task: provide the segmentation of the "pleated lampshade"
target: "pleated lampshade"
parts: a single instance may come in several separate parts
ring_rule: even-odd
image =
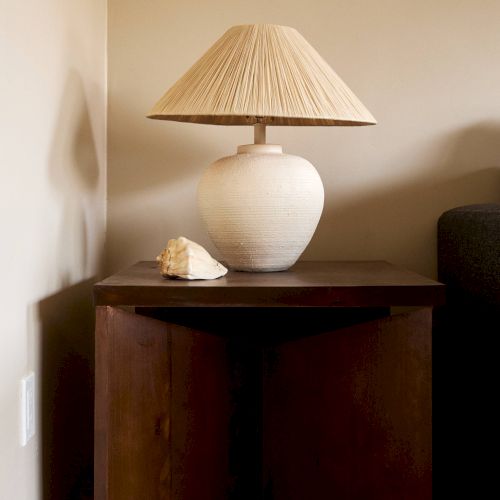
[[[377,123],[372,115],[341,79],[308,42],[293,28],[270,24],[236,26],[229,29],[166,93],[155,105],[147,117],[155,119],[225,125],[253,125],[259,123],[270,125],[366,125]]]

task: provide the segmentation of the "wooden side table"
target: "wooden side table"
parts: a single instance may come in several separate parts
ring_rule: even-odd
[[[218,280],[193,282],[162,279],[154,262],[141,262],[95,285],[96,327],[95,500],[273,500],[388,499],[422,500],[431,499],[431,308],[444,301],[444,285],[384,262],[371,262],[300,262],[287,272],[254,274],[233,272]],[[392,306],[416,306],[406,313],[390,315]]]

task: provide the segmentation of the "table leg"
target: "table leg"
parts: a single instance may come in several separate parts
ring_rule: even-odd
[[[360,324],[328,333],[282,343],[266,349],[264,381],[264,498],[275,500],[313,500],[350,499],[390,500],[395,499],[426,500],[431,498],[431,308]]]
[[[95,500],[133,500],[190,499],[219,500],[224,497],[228,484],[229,373],[226,357],[226,345],[223,339],[184,327],[163,322],[116,308],[97,307],[96,336],[95,461]]]

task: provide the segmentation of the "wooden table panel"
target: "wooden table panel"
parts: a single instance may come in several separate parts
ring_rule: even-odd
[[[382,261],[299,262],[288,271],[269,273],[230,272],[220,279],[191,281],[165,279],[161,277],[156,262],[141,262],[98,283],[94,287],[96,305],[121,305],[153,307],[352,307],[425,306],[437,305],[444,302],[444,286],[440,283]]]
[[[143,498],[167,499],[169,487],[169,453],[168,430],[170,372],[169,361],[169,341],[166,324],[160,322],[139,317],[121,310],[108,307],[100,307],[97,312],[96,335],[96,377],[95,470],[96,500],[129,500]]]
[[[229,489],[228,464],[230,404],[229,375],[225,341],[221,338],[110,307],[97,308],[96,342],[95,461],[95,500],[101,500],[174,499],[191,500],[201,498],[208,500],[219,500],[225,498]]]
[[[336,498],[344,500],[423,500],[431,497],[431,309],[425,309],[358,325],[353,327],[268,347],[265,352],[264,401],[264,500],[330,500]]]

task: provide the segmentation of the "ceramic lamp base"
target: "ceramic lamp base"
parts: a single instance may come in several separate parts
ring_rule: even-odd
[[[324,191],[320,177],[313,165],[303,158],[282,153],[281,145],[253,144],[238,147],[238,154],[220,159],[210,165],[203,175],[198,188],[198,202],[201,215],[212,240],[222,255],[223,259],[232,270],[259,272],[265,272],[286,270],[295,263],[310,241],[318,224],[323,209]]]

